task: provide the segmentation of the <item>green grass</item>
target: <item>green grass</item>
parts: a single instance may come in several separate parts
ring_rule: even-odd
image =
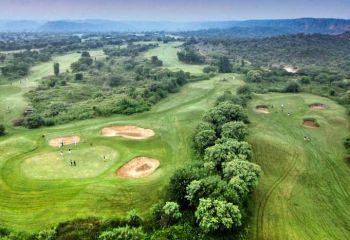
[[[204,81],[196,82],[185,85],[178,93],[172,94],[154,106],[151,111],[130,116],[116,116],[82,121],[54,127],[30,130],[20,128],[11,130],[8,135],[0,139],[0,224],[13,229],[32,232],[53,226],[60,222],[79,217],[94,216],[104,218],[122,216],[132,208],[145,215],[151,205],[163,198],[169,178],[176,169],[191,163],[194,159],[191,143],[193,130],[200,120],[204,112],[210,108],[218,95],[222,94],[224,90],[234,90],[243,83],[240,75],[226,74]],[[343,159],[345,152],[341,141],[349,133],[349,124],[344,109],[328,99],[306,94],[268,94],[256,96],[249,106],[248,110],[251,121],[251,134],[249,139],[254,149],[254,161],[261,165],[264,172],[259,186],[255,193],[251,207],[253,215],[250,222],[249,239],[345,239],[349,236],[350,220],[348,215],[350,171],[348,166]],[[138,179],[123,178],[116,176],[115,171],[136,156],[148,156],[160,160],[160,166],[151,176]],[[117,137],[107,138],[101,136],[100,131],[104,126],[119,125],[134,124],[138,126],[153,129],[157,135],[147,140],[130,140]],[[46,140],[41,137],[44,133],[48,139],[60,136],[79,135],[83,141],[72,152],[78,163],[76,168],[69,166],[66,159],[60,159],[59,150],[49,146]],[[166,67],[200,73],[202,66],[185,65],[177,60],[175,47],[180,43],[171,43],[150,51],[145,56],[157,55],[163,60]],[[0,86],[2,100],[23,101],[17,99],[26,89],[17,84],[13,86]],[[31,82],[46,74],[51,74],[52,62],[32,70],[42,72],[30,75]],[[310,129],[302,126],[302,119],[311,117],[315,118],[321,126],[317,129]],[[270,114],[259,114],[254,111],[254,107],[260,104],[274,105]],[[316,102],[325,103],[328,107],[325,111],[309,111],[308,105]],[[78,55],[63,56],[62,68],[70,66],[66,61],[75,59]],[[106,154],[111,161],[107,163],[101,162],[101,156]],[[281,113],[279,105],[285,104],[286,111]],[[304,141],[304,136],[311,137],[311,142]],[[287,116],[287,112],[291,112],[292,116]]]
[[[349,133],[349,123],[344,108],[327,99],[307,94],[269,94],[265,95],[258,95],[250,105],[249,115],[252,122],[250,141],[253,145],[255,158],[254,159],[262,168],[264,173],[254,197],[252,207],[254,214],[251,223],[250,239],[347,239],[350,234],[350,216],[347,211],[350,204],[350,171],[349,166],[344,159],[345,151],[342,144],[343,138]],[[312,129],[302,126],[303,118],[315,118],[320,124],[320,128]],[[270,105],[271,114],[259,114],[253,110],[255,106],[261,104]],[[307,106],[313,103],[324,103],[328,108],[323,111],[312,111]],[[311,137],[311,142],[304,141],[304,136]],[[281,104],[285,104],[285,111],[281,112]],[[293,114],[288,117],[287,112]]]
[[[146,52],[144,55],[145,58],[150,58],[153,56],[158,56],[159,59],[163,61],[163,65],[164,67],[174,71],[178,70],[182,70],[186,72],[189,72],[195,75],[199,75],[203,73],[203,69],[206,65],[197,65],[195,64],[191,65],[180,62],[177,57],[177,53],[180,49],[179,48],[182,44],[182,42],[173,42],[171,43],[166,44],[162,43],[159,43],[159,47]]]
[[[9,135],[1,139],[0,151],[6,152],[6,156],[0,155],[0,224],[17,230],[36,231],[53,226],[60,222],[79,217],[94,216],[105,218],[125,215],[128,210],[135,209],[142,214],[146,213],[151,206],[164,196],[167,183],[174,170],[192,162],[194,158],[191,145],[193,128],[198,124],[202,115],[213,103],[216,97],[226,89],[233,90],[243,83],[238,75],[230,74],[219,76],[210,80],[187,84],[177,94],[172,94],[158,104],[149,112],[128,116],[119,116],[82,121],[60,126],[35,130],[19,129],[12,129]],[[161,166],[150,176],[139,179],[129,179],[116,176],[115,171],[136,156],[146,156],[158,159]],[[131,124],[155,130],[156,135],[148,140],[130,140],[117,137],[113,138],[105,138],[100,135],[100,129],[105,126]],[[58,149],[49,146],[42,137],[44,133],[47,139],[59,136],[79,135],[83,141],[77,145],[80,150],[72,152],[78,161],[76,169],[69,166],[66,160],[60,161]],[[95,148],[103,147],[113,154],[118,156],[108,164],[96,165],[102,154],[91,154],[97,149],[90,149],[90,143]],[[228,80],[222,82],[223,77]]]
[[[63,155],[61,155],[61,149],[54,152],[45,153],[40,155],[36,155],[23,161],[21,164],[21,172],[28,178],[45,180],[54,179],[90,178],[97,176],[112,166],[118,159],[118,153],[112,149],[104,146],[96,146],[92,147],[88,146],[81,147],[81,144],[75,146],[67,146],[63,151]],[[70,162],[71,160],[76,162],[76,166],[72,167]],[[68,148],[72,148],[70,153],[68,152]]]

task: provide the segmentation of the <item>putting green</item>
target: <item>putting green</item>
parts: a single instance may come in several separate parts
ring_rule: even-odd
[[[43,179],[41,180],[58,179],[85,178],[94,177],[102,173],[109,168],[119,159],[119,153],[110,148],[102,146],[97,146],[95,147],[87,147],[83,149],[72,149],[71,154],[67,151],[68,147],[63,151],[63,155],[61,155],[61,149],[54,152],[42,154],[24,160],[21,165],[21,170],[26,177],[34,179]],[[76,162],[76,166],[71,166],[70,160],[74,160]]]

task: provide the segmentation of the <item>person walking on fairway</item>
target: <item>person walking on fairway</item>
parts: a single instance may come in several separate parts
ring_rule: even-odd
[[[68,151],[68,153],[71,155],[72,152],[70,148]]]
[[[73,163],[75,167],[76,165],[76,161],[74,159]]]
[[[70,161],[70,165],[73,166],[73,163],[71,159]]]

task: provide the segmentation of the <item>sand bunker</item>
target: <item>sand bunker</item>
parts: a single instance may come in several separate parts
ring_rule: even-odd
[[[303,122],[303,126],[310,128],[319,128],[320,126],[315,119],[304,119]]]
[[[315,110],[322,110],[326,109],[326,106],[323,104],[319,103],[315,103],[310,105],[309,104],[310,109]]]
[[[62,141],[63,143],[63,145],[68,145],[75,144],[80,142],[80,137],[78,136],[67,136],[65,137],[61,137],[49,140],[49,145],[50,145],[54,147],[61,147]]]
[[[283,68],[284,70],[290,73],[295,73],[299,70],[298,69],[296,66],[292,65],[284,65]]]
[[[157,169],[160,164],[158,160],[146,157],[136,157],[123,166],[117,171],[117,175],[122,177],[137,178],[145,177],[150,175]]]
[[[266,114],[270,112],[268,106],[264,105],[258,105],[257,107],[256,105],[255,111],[261,113],[265,113]]]
[[[155,135],[154,131],[150,129],[146,129],[137,127],[137,126],[128,125],[126,126],[115,126],[103,128],[100,133],[104,136],[110,137],[115,136],[120,136],[125,138],[134,139],[146,139],[151,137]]]

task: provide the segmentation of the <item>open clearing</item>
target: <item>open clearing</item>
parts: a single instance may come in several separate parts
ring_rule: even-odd
[[[157,169],[160,164],[158,160],[146,157],[136,157],[123,166],[117,171],[117,175],[122,177],[137,178],[143,177],[147,176],[151,174]]]
[[[349,133],[349,124],[345,109],[328,99],[307,94],[268,94],[257,96],[250,104],[251,134],[248,141],[253,144],[254,154],[254,161],[261,165],[264,172],[250,208],[254,213],[250,223],[250,234],[248,239],[266,240],[289,239],[348,239],[350,235],[350,216],[347,210],[350,203],[350,174],[349,165],[344,161],[345,150],[342,144],[343,138]],[[258,114],[253,110],[256,105],[262,102],[271,105],[278,106],[284,103],[285,112],[275,110],[273,114]],[[305,118],[314,118],[320,123],[321,127],[317,129],[306,128],[301,124]],[[308,105],[319,101],[330,107],[325,111],[313,112]],[[310,138],[311,142],[305,142],[304,136]],[[288,116],[287,111],[292,112],[292,116]]]
[[[151,129],[147,129],[138,127],[136,126],[128,125],[126,126],[115,126],[103,128],[101,131],[102,136],[108,137],[119,136],[130,139],[136,139],[138,140],[143,139],[147,139],[154,136],[155,134],[153,130]]]

